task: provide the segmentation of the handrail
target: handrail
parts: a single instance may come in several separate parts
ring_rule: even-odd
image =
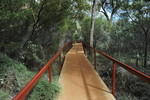
[[[92,47],[87,44],[83,43],[84,47],[87,46],[91,48],[92,50],[93,48],[94,54],[94,64],[96,67],[96,60],[95,62],[96,58],[96,53],[94,52],[96,52],[102,55],[107,58],[113,62],[113,73],[112,88],[112,94],[115,95],[115,91],[116,85],[115,87],[116,73],[116,65],[118,65],[122,67],[131,73],[142,79],[150,84],[150,76],[147,75],[143,73],[128,65],[123,63],[116,59],[110,56],[105,53],[98,50]]]
[[[37,82],[46,71],[47,70],[48,70],[49,76],[49,80],[51,84],[52,80],[52,71],[51,73],[52,69],[51,71],[51,65],[54,60],[58,57],[61,53],[65,47],[67,47],[74,42],[69,42],[65,44],[64,45],[52,58],[51,58],[45,66],[43,66],[43,68],[34,76],[22,90],[12,99],[15,100],[23,100],[25,97],[30,91]]]

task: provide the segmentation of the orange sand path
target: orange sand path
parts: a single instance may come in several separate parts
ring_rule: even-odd
[[[59,80],[60,86],[61,84],[61,89],[60,93],[57,98],[57,100],[115,100],[114,96],[111,93],[107,87],[97,73],[93,68],[91,64],[84,54],[83,47],[81,43],[76,43],[72,48],[67,54],[66,57],[61,74]]]

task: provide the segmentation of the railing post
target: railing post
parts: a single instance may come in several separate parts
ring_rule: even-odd
[[[83,42],[84,54],[87,56],[86,46]]]
[[[62,68],[62,63],[61,52],[59,55],[59,65],[60,73]]]
[[[66,54],[67,54],[69,46],[69,44],[66,48]]]
[[[113,62],[113,66],[112,73],[113,74],[112,77],[112,94],[115,96],[116,83],[116,64],[117,63]]]
[[[93,48],[94,52],[94,65],[96,71],[96,52]]]
[[[48,68],[49,80],[50,83],[52,83],[52,68],[51,64]]]
[[[84,53],[85,55],[85,46],[83,42],[82,43]]]

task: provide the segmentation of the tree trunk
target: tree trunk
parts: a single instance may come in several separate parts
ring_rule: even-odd
[[[93,0],[92,10],[91,15],[91,22],[90,35],[90,46],[93,47],[94,33],[94,23],[95,19],[94,18],[95,12],[96,0]]]
[[[148,40],[147,33],[145,33],[145,42],[144,55],[144,67],[147,67],[147,58],[148,46]]]
[[[138,66],[138,56],[136,59],[136,69]]]

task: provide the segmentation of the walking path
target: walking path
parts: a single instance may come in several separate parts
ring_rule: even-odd
[[[97,73],[93,68],[91,64],[84,54],[83,47],[81,43],[75,43],[71,50],[67,53],[66,57],[62,70],[59,80],[59,82],[61,86],[61,90],[59,95],[58,96],[57,100],[115,100],[114,96],[111,93],[100,77]]]

